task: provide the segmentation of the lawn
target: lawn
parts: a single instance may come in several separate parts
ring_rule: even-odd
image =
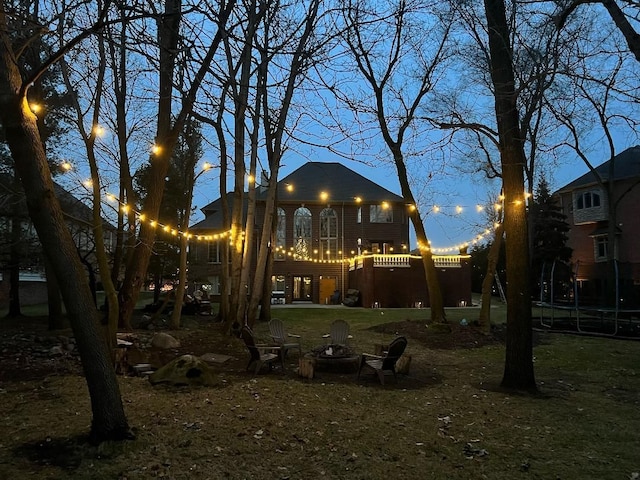
[[[302,335],[303,351],[322,344],[332,319],[342,318],[349,322],[356,352],[372,352],[374,343],[388,343],[397,333],[408,336],[407,352],[412,357],[410,374],[381,386],[372,375],[357,380],[355,373],[320,372],[312,381],[296,376],[297,355],[290,356],[285,373],[275,370],[255,376],[245,371],[248,354],[239,339],[220,336],[218,325],[203,318],[185,320],[185,328],[172,333],[182,341],[181,348],[163,355],[212,352],[232,355],[232,361],[217,369],[220,381],[217,387],[152,387],[144,377],[119,376],[125,406],[136,440],[91,446],[83,442],[91,420],[87,389],[72,356],[51,360],[28,346],[70,332],[45,332],[42,321],[2,322],[0,378],[0,478],[101,479],[387,479],[442,479],[636,479],[640,470],[638,450],[640,443],[640,342],[542,332],[535,334],[535,368],[541,394],[532,397],[498,389],[504,362],[503,328],[489,338],[459,324],[462,317],[472,321],[479,311],[473,308],[447,310],[452,332],[444,332],[428,324],[429,311],[414,309],[379,310],[286,307],[273,310],[290,332]],[[266,340],[268,327],[258,323],[255,334]],[[504,320],[504,306],[493,311],[494,320]],[[136,331],[137,338],[149,337],[153,332]]]

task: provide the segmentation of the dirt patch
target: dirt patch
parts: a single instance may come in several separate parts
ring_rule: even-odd
[[[454,349],[466,349],[477,348],[489,345],[504,344],[505,332],[505,327],[493,327],[489,334],[485,334],[478,327],[471,325],[462,325],[457,323],[437,324],[430,324],[413,320],[405,320],[405,321],[382,324],[371,328],[371,330],[381,333],[402,335],[412,340],[422,344],[428,348],[449,350]]]

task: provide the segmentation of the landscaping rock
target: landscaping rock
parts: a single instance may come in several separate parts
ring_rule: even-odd
[[[219,380],[207,363],[192,355],[183,355],[170,362],[149,376],[149,380],[152,385],[163,383],[179,386],[184,385],[216,386],[220,384]]]
[[[171,349],[180,347],[180,341],[170,335],[163,332],[160,332],[153,336],[151,344],[153,347],[161,349]]]

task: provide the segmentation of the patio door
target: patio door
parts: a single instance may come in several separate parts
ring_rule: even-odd
[[[293,276],[293,292],[292,301],[312,301],[312,276]]]
[[[324,276],[319,279],[319,302],[322,304],[331,304],[331,298],[336,290],[337,282],[335,277],[324,277]]]

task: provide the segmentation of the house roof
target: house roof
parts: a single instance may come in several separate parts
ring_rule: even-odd
[[[600,177],[605,182],[609,180],[609,165],[614,161],[614,174],[613,179],[616,181],[640,176],[640,146],[633,146],[617,155],[611,160],[605,162],[595,168],[595,173],[590,171],[559,189],[557,193],[564,193],[572,191],[578,188],[586,187],[597,183],[597,177]]]
[[[15,185],[13,175],[6,173],[0,173],[0,215],[13,215],[28,216],[26,201],[21,182]],[[89,225],[93,224],[93,211],[91,207],[84,203],[62,187],[59,183],[54,182],[54,191],[57,198],[66,217],[77,222],[85,223]],[[104,227],[111,230],[116,228],[103,218]]]
[[[339,163],[335,162],[308,162],[282,179],[278,183],[278,203],[323,203],[334,204],[338,203],[355,204],[358,196],[364,204],[387,202],[404,202],[402,197],[386,189]],[[219,229],[223,224],[221,198],[218,198],[201,209],[206,218],[191,226],[190,229]],[[266,192],[259,191],[256,197],[260,200],[265,198]],[[320,192],[328,193],[328,199],[320,201]],[[229,208],[231,208],[232,194],[228,192],[229,200]],[[245,194],[245,214],[247,207]]]
[[[327,203],[355,203],[358,196],[365,204],[384,202],[404,202],[402,197],[388,190],[341,164],[336,162],[308,162],[282,179],[278,183],[278,202],[304,202],[313,203],[320,202],[320,195],[322,191],[328,194],[328,199],[322,202]]]
[[[201,229],[214,230],[222,228],[223,223],[222,201],[222,197],[219,198],[208,204],[200,210],[206,215],[204,219],[190,226],[190,230],[197,229]],[[233,202],[233,192],[228,192],[227,197],[229,213],[230,215]],[[245,192],[243,203],[243,217],[246,218],[247,206],[247,196]]]

